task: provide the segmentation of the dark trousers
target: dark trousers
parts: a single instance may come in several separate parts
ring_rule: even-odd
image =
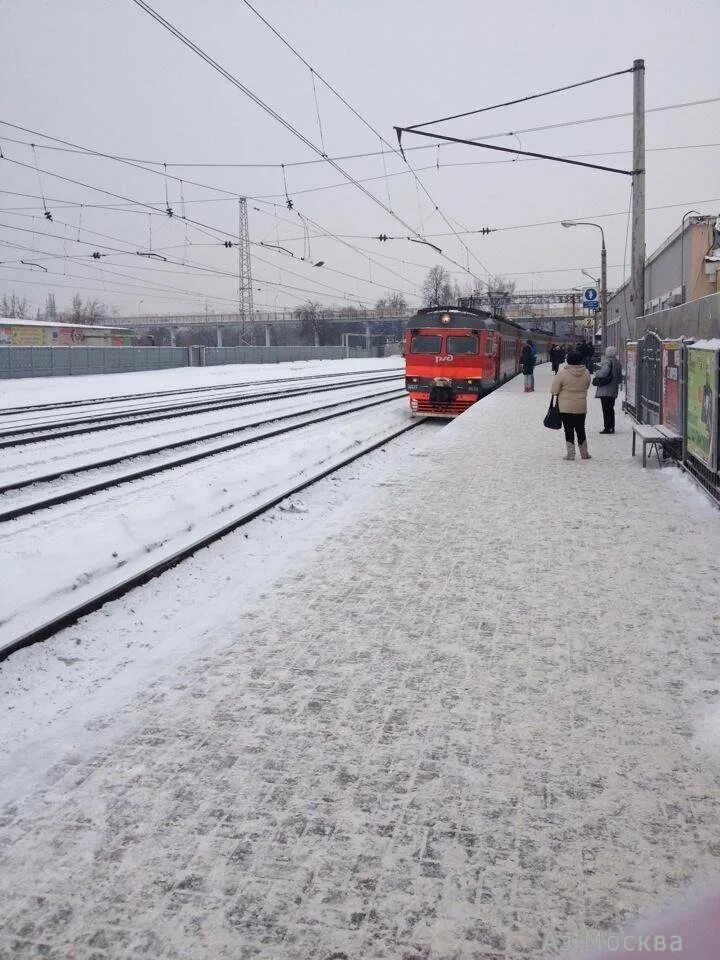
[[[557,374],[559,369],[559,363],[561,362],[553,360],[552,363],[552,370],[553,374]]]
[[[577,441],[579,446],[586,442],[585,422],[586,414],[560,413],[565,434],[565,438],[568,443],[574,444],[575,435],[577,435]]]
[[[615,427],[615,410],[614,408],[616,397],[600,397],[603,415],[604,429],[614,431]]]

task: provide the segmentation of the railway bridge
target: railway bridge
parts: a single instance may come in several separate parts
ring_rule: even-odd
[[[273,342],[273,329],[277,330],[285,326],[299,323],[299,317],[293,311],[253,312],[250,316],[237,313],[219,314],[188,314],[154,315],[148,314],[118,318],[118,323],[138,333],[154,328],[163,328],[169,331],[171,344],[175,344],[177,333],[180,329],[195,326],[206,326],[216,329],[217,346],[223,346],[223,330],[229,327],[238,328],[242,339],[252,334],[253,343],[257,340],[257,332],[262,330],[265,346],[271,346]],[[367,348],[371,345],[374,336],[378,336],[377,328],[390,322],[403,326],[414,311],[408,310],[400,313],[372,310],[337,310],[317,311],[309,320],[313,329],[316,345],[320,345],[319,336],[321,327],[327,323],[359,326],[357,333],[343,334],[343,341],[355,336],[363,337]]]

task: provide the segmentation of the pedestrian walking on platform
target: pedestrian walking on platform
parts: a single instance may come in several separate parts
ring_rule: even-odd
[[[565,350],[559,345],[553,345],[549,352],[550,362],[551,360],[553,374],[557,374],[561,364],[565,358]]]
[[[523,346],[520,355],[520,362],[524,379],[524,392],[534,392],[534,376],[535,356],[532,341],[528,339]]]
[[[558,397],[558,406],[564,429],[566,444],[566,460],[575,460],[575,436],[576,438],[582,459],[590,459],[587,444],[585,425],[587,410],[587,394],[591,381],[590,374],[584,365],[582,356],[574,351],[568,354],[566,364],[553,379],[551,386],[551,394]]]
[[[608,346],[605,351],[605,357],[592,382],[597,387],[595,396],[600,399],[602,407],[604,426],[600,434],[615,434],[615,403],[622,379],[622,368],[617,356],[617,348],[613,346]]]

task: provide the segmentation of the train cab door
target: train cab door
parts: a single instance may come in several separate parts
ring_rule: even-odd
[[[501,367],[502,359],[502,346],[503,342],[501,334],[492,335],[492,368],[493,372],[492,376],[495,384],[501,383],[502,379]]]

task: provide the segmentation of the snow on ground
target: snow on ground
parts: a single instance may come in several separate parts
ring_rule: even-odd
[[[298,483],[348,455],[361,444],[369,444],[410,422],[406,397],[366,409],[189,464],[6,522],[2,530],[4,555],[12,559],[0,583],[0,646],[60,614],[65,610],[176,550]],[[8,493],[3,499],[9,509],[17,502],[29,500],[27,489]],[[58,481],[48,485],[53,491],[77,484]],[[119,467],[101,473],[118,473]],[[81,481],[92,482],[93,474]]]
[[[396,382],[389,380],[383,383],[361,385],[284,399],[280,397],[244,406],[210,410],[180,417],[116,427],[112,429],[3,449],[0,470],[0,486],[64,469],[117,456],[128,456],[157,445],[185,440],[195,443],[203,434],[242,427],[272,418],[326,407],[344,400],[364,397],[396,388],[403,390],[403,382],[401,378]],[[3,504],[11,505],[9,498],[3,496]]]
[[[348,384],[395,379],[402,382],[402,371],[371,371],[359,374],[325,375],[241,384],[218,388],[190,388],[201,392],[184,393],[143,395],[130,399],[114,399],[76,406],[63,406],[40,410],[28,408],[20,413],[11,413],[3,419],[1,437],[10,432],[17,436],[41,427],[55,426],[73,428],[79,425],[113,422],[138,415],[165,414],[181,410],[184,416],[191,409],[202,410],[208,407],[214,409],[237,400],[275,396],[294,391],[325,390],[337,384]]]
[[[539,369],[536,394],[523,394],[517,379],[447,426],[419,428],[424,444],[383,471],[378,455],[358,479],[361,496],[326,525],[309,495],[274,523],[286,539],[289,556],[244,553],[238,534],[46,644],[11,657],[0,674],[27,688],[6,698],[18,711],[18,754],[3,761],[18,777],[4,789],[18,801],[4,808],[0,947],[15,958],[71,955],[78,958],[181,960],[546,960],[572,938],[607,936],[719,869],[720,756],[706,745],[703,725],[720,704],[720,585],[716,574],[720,515],[670,478],[674,468],[644,470],[630,455],[630,428],[620,415],[617,435],[599,437],[599,403],[591,403],[590,461],[563,462],[563,437],[542,428],[549,377]],[[29,695],[50,726],[36,725],[22,698]],[[55,692],[61,669],[72,691],[66,699]],[[46,711],[35,685],[57,699]],[[93,649],[110,657],[105,676]]]
[[[250,383],[264,380],[358,371],[402,369],[402,363],[399,357],[382,358],[362,358],[343,360],[315,360],[286,362],[275,364],[240,364],[160,370],[116,374],[0,380],[0,410],[27,405],[83,400],[106,397],[126,396],[130,394],[234,383]]]
[[[58,758],[59,743],[77,763],[94,755],[108,738],[117,737],[123,724],[108,724],[102,718],[118,715],[120,707],[165,674],[177,660],[202,651],[209,655],[234,622],[237,609],[259,602],[276,576],[312,561],[325,537],[343,530],[383,486],[394,484],[392,478],[399,465],[413,460],[443,427],[434,421],[404,435],[285,502],[167,573],[41,644],[19,651],[0,666],[0,696],[3,706],[3,737],[0,741],[0,805],[16,800],[41,782]],[[55,576],[58,568],[49,566],[47,576]]]

